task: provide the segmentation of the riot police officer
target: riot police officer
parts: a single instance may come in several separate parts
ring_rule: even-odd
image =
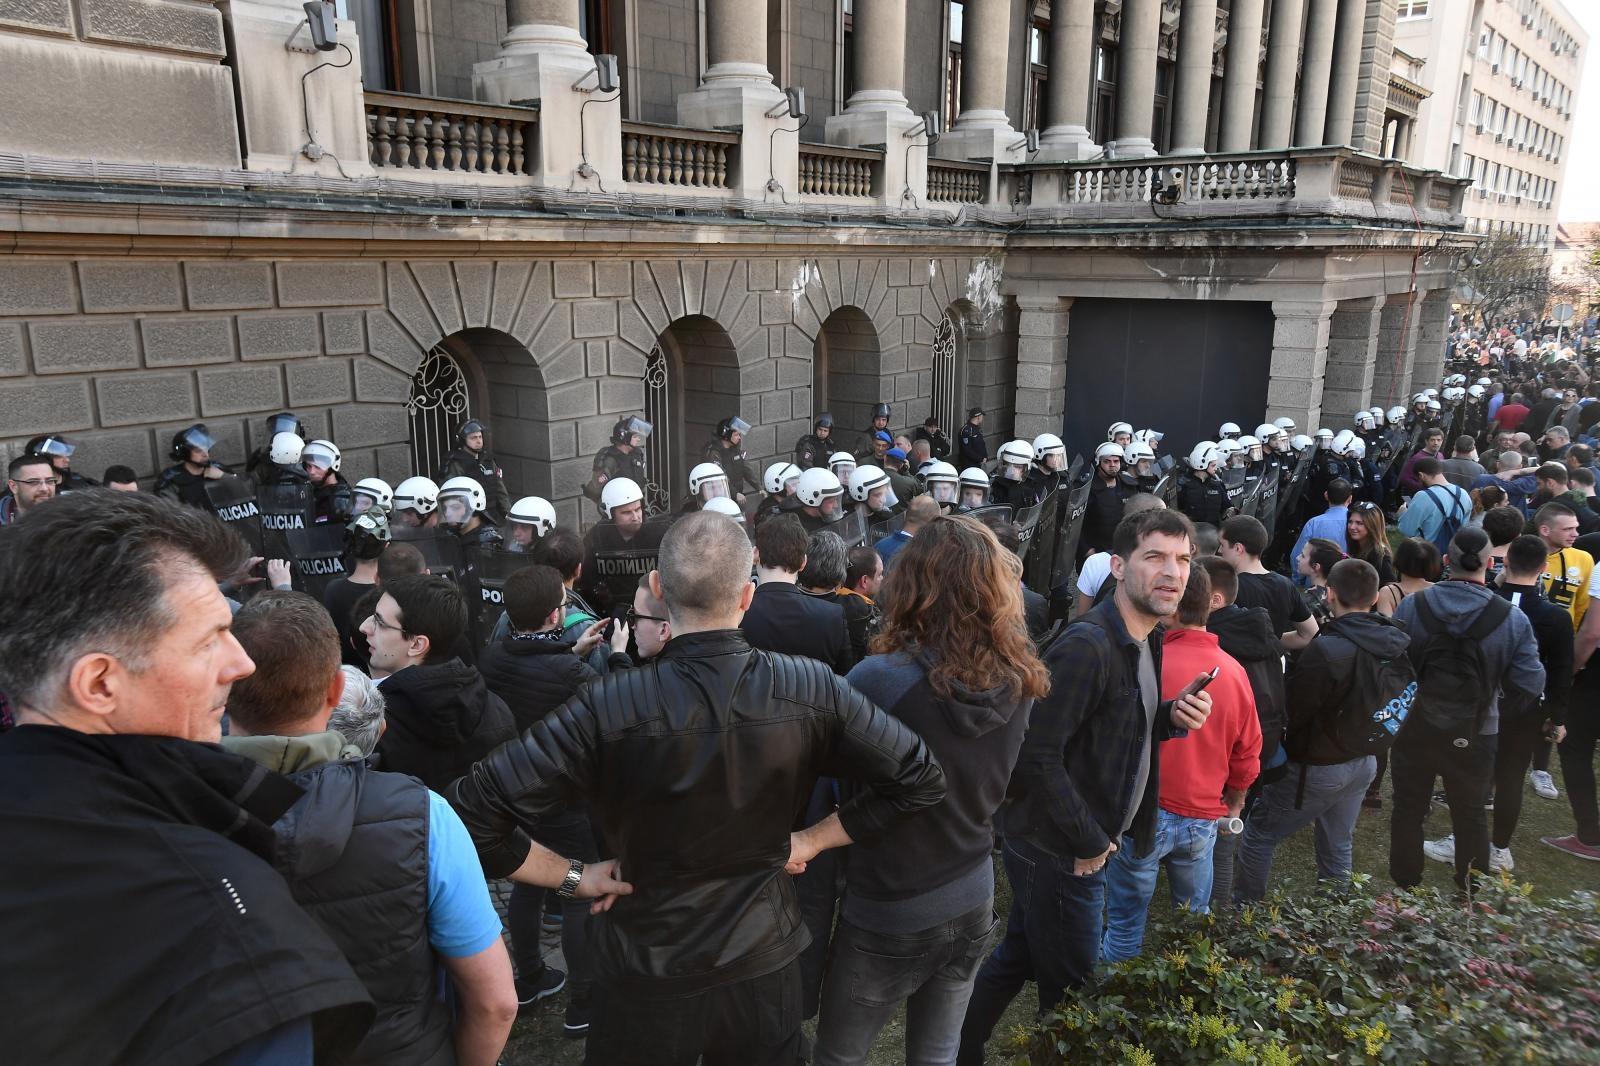
[[[1012,506],[1014,511],[1024,508],[1022,489],[1032,461],[1032,445],[1027,441],[1018,439],[1010,441],[1000,447],[997,453],[999,467],[991,481],[990,498],[992,503]]]
[[[939,460],[929,464],[924,473],[923,480],[927,493],[938,504],[942,514],[952,514],[956,512],[960,501],[960,476],[955,467],[947,462]]]
[[[267,463],[257,465],[254,477],[259,488],[272,488],[282,486],[310,485],[310,478],[303,465],[305,442],[296,434],[285,430],[274,435],[269,445]]]
[[[477,548],[492,549],[501,547],[502,539],[498,529],[489,522],[487,512],[488,501],[486,491],[474,478],[458,476],[446,480],[439,488],[438,500],[441,524],[459,538],[463,548]]]
[[[455,477],[468,477],[477,482],[484,491],[488,502],[486,513],[493,522],[503,519],[510,504],[509,493],[503,481],[503,471],[486,446],[487,424],[477,419],[472,419],[460,426],[455,436],[455,447],[445,457],[438,476],[441,484]]]
[[[797,510],[799,506],[795,494],[802,471],[796,464],[780,461],[768,466],[764,472],[762,486],[766,493],[753,515],[753,521],[757,526],[766,519],[782,513]]]
[[[419,475],[404,479],[393,491],[393,522],[415,528],[424,528],[436,526],[439,518],[437,507],[439,488],[431,479]]]
[[[748,465],[744,439],[751,428],[750,424],[735,415],[722,419],[716,427],[716,438],[708,442],[702,456],[708,461],[716,464],[727,473],[729,485],[735,500],[742,501],[747,486],[752,491],[760,490],[761,486]]]
[[[831,452],[830,444],[834,423],[833,417],[830,412],[824,411],[816,417],[812,432],[798,439],[794,448],[794,464],[804,471],[826,464]]]
[[[359,515],[370,509],[377,509],[387,513],[393,508],[395,491],[388,483],[379,478],[370,477],[359,480],[353,488],[353,515]]]
[[[1082,523],[1078,548],[1079,561],[1090,554],[1111,548],[1113,533],[1123,514],[1123,505],[1133,490],[1122,480],[1123,466],[1127,454],[1123,446],[1109,441],[1097,446],[1091,486]],[[1129,448],[1133,447],[1130,434]]]
[[[1018,504],[1023,507],[1036,505],[1048,497],[1059,487],[1065,471],[1065,445],[1057,435],[1047,433],[1039,435],[1033,440],[1031,448],[1033,462],[1022,488]]]
[[[638,574],[626,575],[626,582],[605,573],[596,564],[596,554],[634,549],[647,549],[659,542],[658,526],[645,524],[644,497],[642,486],[629,477],[616,477],[608,480],[601,492],[600,506],[604,520],[591,527],[584,536],[585,552],[579,578],[579,592],[586,601],[603,614],[628,605],[623,585],[630,589],[636,585]]]
[[[1107,442],[1116,444],[1120,447],[1125,446],[1134,439],[1134,430],[1132,424],[1125,421],[1112,422],[1107,431]]]
[[[76,444],[61,435],[52,434],[31,438],[24,447],[23,454],[48,460],[59,479],[57,493],[62,494],[99,486],[99,482],[71,470],[71,457],[76,449]]]
[[[1391,457],[1388,453],[1389,443],[1382,429],[1384,418],[1382,408],[1374,408],[1358,412],[1354,417],[1356,431],[1364,445],[1366,455],[1376,462],[1386,462]]]
[[[317,522],[347,523],[355,512],[355,497],[350,485],[338,475],[342,460],[340,450],[330,441],[319,439],[306,444],[301,453],[302,466],[313,488]]]
[[[830,456],[827,464],[828,468],[843,485],[848,484],[850,478],[858,464],[856,455],[845,451],[837,451]]]
[[[225,476],[223,468],[210,457],[218,442],[203,423],[197,423],[175,434],[171,442],[169,455],[176,463],[165,469],[158,477],[153,489],[155,493],[206,510],[211,509],[205,490],[206,481],[219,479]]]
[[[308,435],[305,425],[297,415],[287,410],[266,417],[266,438],[267,444],[254,450],[246,463],[245,473],[259,485],[270,483],[272,474],[271,441],[280,433],[290,433],[304,440]]]
[[[1219,526],[1226,516],[1228,509],[1227,487],[1216,474],[1222,458],[1214,442],[1200,441],[1186,458],[1187,472],[1181,476],[1177,489],[1175,506],[1193,521]]]
[[[936,460],[947,459],[951,451],[950,443],[940,426],[937,416],[930,415],[921,427],[916,428],[912,441],[923,440],[929,441],[930,457]]]
[[[974,407],[969,410],[966,422],[958,434],[957,449],[957,463],[964,467],[983,467],[989,458],[986,440],[982,431],[985,412],[981,407]]]
[[[877,432],[889,432],[889,422],[892,414],[890,404],[883,402],[879,402],[872,407],[870,424],[863,432],[862,437],[855,454],[864,457],[870,454],[874,437]]]
[[[652,431],[651,424],[638,417],[628,416],[621,419],[614,425],[609,443],[594,456],[590,482],[584,486],[583,493],[598,504],[603,516],[606,511],[603,501],[604,486],[614,478],[626,478],[641,487],[649,483],[644,450],[645,444]]]
[[[1382,480],[1375,463],[1370,459],[1365,441],[1358,435],[1353,435],[1345,442],[1344,457],[1347,467],[1354,476],[1352,483],[1355,499],[1381,505],[1383,495]]]
[[[1156,458],[1153,450],[1145,441],[1134,439],[1124,449],[1124,460],[1121,478],[1130,495],[1141,492],[1153,493],[1160,482],[1160,476],[1156,468]]]
[[[981,467],[973,466],[960,471],[959,480],[960,494],[958,512],[963,513],[989,505],[990,480],[988,475]]]
[[[548,501],[538,496],[528,496],[517,500],[509,509],[499,532],[504,550],[516,553],[529,553],[534,551],[538,541],[555,529],[557,522],[556,512]]]
[[[899,502],[895,494],[888,475],[882,470],[870,465],[860,465],[853,472],[848,486],[851,499],[855,501],[857,511],[863,519],[869,522],[886,520],[893,514]]]
[[[814,467],[803,472],[797,486],[796,497],[801,505],[797,516],[808,534],[819,530],[838,520],[842,515],[844,489],[832,471],[824,468]]]
[[[701,510],[708,501],[715,498],[730,498],[730,479],[725,470],[714,462],[705,462],[695,466],[691,471],[688,479],[689,493],[679,509],[686,514]]]

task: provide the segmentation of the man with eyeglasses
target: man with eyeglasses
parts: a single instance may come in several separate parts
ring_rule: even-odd
[[[642,575],[627,617],[627,624],[631,626],[640,661],[651,660],[660,653],[672,636],[671,625],[665,604],[650,590],[649,575]],[[620,627],[626,643],[626,628]]]
[[[8,466],[8,487],[10,495],[0,500],[0,525],[10,525],[43,502],[55,497],[60,479],[47,457],[25,455],[12,460]]]

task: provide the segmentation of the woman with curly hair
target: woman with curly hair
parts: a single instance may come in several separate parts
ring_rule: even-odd
[[[1035,699],[1047,692],[1050,678],[1028,635],[1024,618],[1020,562],[984,524],[968,517],[947,516],[932,521],[900,550],[878,597],[884,619],[869,656],[848,674],[850,684],[920,734],[945,770],[948,791],[942,802],[904,823],[878,843],[850,848],[845,897],[824,985],[814,1064],[825,1066],[863,1062],[875,1037],[905,1001],[908,1062],[954,1062],[972,986],[997,919],[993,913],[993,815],[1003,799]]]
[[[1353,502],[1348,513],[1346,534],[1347,556],[1368,562],[1379,574],[1380,584],[1387,584],[1396,580],[1383,512],[1377,504],[1365,501]]]

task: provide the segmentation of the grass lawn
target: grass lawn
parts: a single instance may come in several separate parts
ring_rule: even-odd
[[[1539,836],[1570,834],[1573,820],[1564,792],[1555,802],[1539,798],[1526,786],[1522,818],[1512,845],[1516,880],[1532,883],[1536,894],[1563,895],[1579,888],[1600,892],[1600,865],[1572,858],[1539,843]],[[505,1062],[513,1066],[574,1066],[583,1060],[583,1042],[564,1039],[560,1031],[565,994],[537,1007],[518,1022],[505,1052]],[[1385,787],[1385,807],[1380,810],[1364,809],[1355,834],[1355,869],[1372,874],[1377,885],[1389,884],[1387,865],[1390,808]],[[1291,892],[1310,889],[1316,879],[1311,828],[1286,841],[1277,852],[1273,884]],[[898,1017],[878,1038],[868,1061],[873,1066],[898,1066],[904,1062],[903,1017]],[[1030,1023],[1037,1006],[1034,988],[1030,984],[1012,1005],[997,1031]],[[1453,868],[1431,861],[1426,864],[1425,883],[1446,891],[1453,888]],[[1429,840],[1449,832],[1448,812],[1435,805],[1427,825]],[[997,908],[1003,917],[1011,899],[997,860]],[[995,1040],[988,1060],[992,1063],[1004,1062]],[[1154,907],[1165,907],[1164,879]],[[1560,785],[1559,767],[1552,768]]]

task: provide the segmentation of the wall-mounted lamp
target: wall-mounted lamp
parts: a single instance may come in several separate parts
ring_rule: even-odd
[[[614,54],[599,54],[594,57],[595,61],[594,69],[587,71],[571,85],[574,91],[587,94],[595,92],[611,92],[616,90],[619,84],[618,59]],[[585,84],[591,77],[595,79],[595,83],[592,87]]]

